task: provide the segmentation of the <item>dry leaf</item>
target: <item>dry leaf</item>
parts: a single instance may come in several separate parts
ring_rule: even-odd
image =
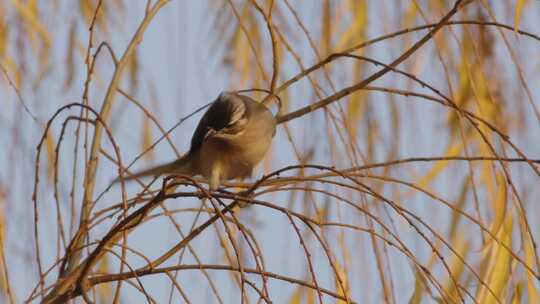
[[[146,115],[143,117],[142,136],[142,151],[145,151],[151,147],[153,143],[152,134],[151,121]],[[154,150],[152,149],[147,152],[144,156],[144,157],[147,161],[152,162],[154,158]]]
[[[514,31],[517,32],[519,28],[519,26],[521,15],[525,2],[525,0],[516,0],[516,5],[514,19]]]

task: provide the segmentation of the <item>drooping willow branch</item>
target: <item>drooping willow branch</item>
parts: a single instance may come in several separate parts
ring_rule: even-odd
[[[61,299],[65,299],[84,294],[86,288],[96,282],[91,280],[96,277],[87,277],[96,261],[107,251],[107,245],[112,243],[119,234],[137,226],[140,222],[149,212],[139,213],[140,219],[132,223],[123,221],[119,222],[106,236],[101,244],[97,246],[86,260],[67,277],[65,281],[60,280],[58,286],[54,289],[61,292],[56,295],[64,295]],[[381,77],[390,71],[395,70],[395,67],[404,61],[410,56],[419,48],[433,37],[434,34],[444,26],[453,23],[449,20],[456,11],[462,1],[457,1],[451,11],[438,24],[423,27],[425,28],[432,28],[429,33],[420,40],[408,50],[390,64],[385,67],[361,82],[343,90],[316,103],[285,115],[278,116],[278,120],[282,123],[309,113],[340,99],[358,90],[365,89],[369,83]],[[162,268],[158,271],[157,267],[181,249],[187,246],[194,238],[220,218],[223,218],[223,214],[228,213],[237,204],[235,199],[233,202],[222,209],[216,208],[214,217],[212,217],[206,222],[191,233],[174,247],[159,258],[151,263],[146,267],[135,271],[147,274],[158,273],[168,273],[168,271],[185,270],[181,268],[173,269]],[[417,158],[404,160],[400,160],[379,165],[384,166],[394,165],[409,162],[433,161],[438,160],[453,160],[476,161],[483,160],[505,162],[522,162],[537,163],[540,161],[523,158],[483,157],[471,157],[467,158],[459,157],[454,158],[448,157],[443,157],[439,158]],[[85,197],[82,208],[86,208],[86,203],[90,202],[95,203],[95,201],[87,201],[87,190],[92,200],[93,181],[91,180],[95,177],[95,168],[93,173],[90,169],[85,181]],[[99,152],[100,144],[97,140],[98,149],[94,156],[94,143],[92,146],[92,152],[93,156],[88,168],[97,167],[97,156]],[[230,265],[229,271],[249,272],[254,271],[259,274],[264,274],[258,269],[252,269],[240,267],[236,268]],[[265,178],[251,186],[255,189],[274,181],[279,184],[278,179],[273,180]],[[160,204],[156,201],[162,201],[167,198],[159,194],[163,192],[159,192],[146,206]],[[334,53],[334,57],[330,56],[327,63],[338,57]],[[90,218],[91,208],[87,212],[86,221]],[[457,291],[464,288],[455,282]],[[119,230],[118,225],[122,225],[125,227]],[[348,301],[347,297],[341,297],[342,300]],[[97,130],[93,139],[96,142]],[[375,167],[377,164],[365,166]],[[346,170],[357,170],[357,168],[352,168]],[[105,108],[105,101],[102,109],[103,112]],[[259,293],[264,296],[265,292],[263,291]],[[247,280],[245,284],[252,285]],[[276,89],[277,94],[281,87]],[[124,280],[120,277],[117,277],[118,280]],[[202,193],[200,197],[206,197]],[[123,169],[120,164],[120,170],[125,170]],[[91,181],[91,185],[86,183]],[[93,178],[89,175],[94,174]],[[93,163],[95,157],[96,163]],[[318,291],[319,287],[315,286]],[[131,221],[135,220],[131,217]],[[125,273],[120,273],[119,276]],[[121,59],[118,64],[123,60]]]
[[[143,35],[148,26],[153,18],[157,13],[169,0],[158,0],[145,15],[143,19],[123,54],[116,64],[113,75],[103,101],[99,115],[104,121],[108,120],[112,108],[112,104],[120,81],[123,73],[136,47],[142,40]],[[97,125],[94,129],[88,164],[86,170],[84,181],[85,188],[83,198],[79,231],[85,230],[84,226],[90,214],[90,210],[93,200],[93,194],[95,186],[95,181],[99,157],[98,155],[101,145],[101,141],[103,130],[101,126]],[[71,257],[67,264],[69,270],[76,266],[80,258],[80,253]],[[77,245],[84,241],[84,237],[81,237]]]
[[[463,0],[457,0],[452,8],[431,30],[412,46],[403,53],[403,54],[393,61],[386,67],[373,74],[364,80],[354,85],[347,87],[328,97],[315,103],[281,116],[277,117],[278,123],[282,123],[305,115],[318,109],[326,106],[366,86],[391,71],[391,69],[395,67],[407,59],[434,36],[452,16],[456,14]]]

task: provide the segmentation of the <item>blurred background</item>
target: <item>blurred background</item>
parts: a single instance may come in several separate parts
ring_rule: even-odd
[[[103,118],[114,139],[114,146],[105,133],[101,141],[88,235],[84,239],[91,249],[122,217],[120,185],[108,186],[118,174],[115,145],[125,166],[135,170],[170,161],[186,151],[201,113],[181,120],[226,90],[269,89],[276,71],[275,91],[282,100],[282,115],[343,91],[347,94],[327,107],[280,124],[270,151],[247,184],[286,166],[313,164],[340,170],[338,176],[329,169],[295,168],[279,174],[288,181],[270,183],[259,188],[256,198],[272,206],[254,205],[236,211],[237,222],[217,222],[191,241],[189,250],[178,252],[161,266],[198,265],[195,269],[168,272],[94,286],[87,295],[97,303],[260,303],[347,303],[346,299],[360,303],[539,303],[540,265],[536,243],[540,235],[539,205],[540,149],[540,1],[526,0],[499,1],[477,0],[460,9],[436,35],[396,68],[359,90],[346,90],[384,67],[375,61],[388,65],[421,39],[453,6],[454,1],[432,0],[334,0],[102,1],[88,0],[74,1],[0,0],[0,269],[0,303],[39,302],[44,290],[58,279],[59,263],[78,229],[95,122],[95,115],[76,106],[56,111],[71,103],[83,103],[103,114],[104,100],[110,101],[110,112]],[[107,275],[136,269],[159,257],[215,212],[195,198],[169,199],[97,262],[93,275]],[[200,265],[238,267],[256,269],[262,263],[266,272],[276,274],[266,280],[255,274],[240,275],[237,271],[208,269]],[[134,198],[144,189],[139,183],[126,184],[127,199]],[[293,77],[329,57],[328,64],[287,84]],[[124,59],[124,53],[142,24],[140,40]],[[107,94],[119,70],[119,79],[110,99]],[[330,56],[344,52],[355,54],[357,58]],[[245,93],[260,101],[266,93]],[[227,190],[238,191],[242,185],[230,183]],[[182,120],[164,141],[159,138]],[[288,211],[315,221],[311,225]],[[159,180],[151,188],[160,189]]]

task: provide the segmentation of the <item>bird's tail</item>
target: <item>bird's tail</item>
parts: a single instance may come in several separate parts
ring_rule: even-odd
[[[127,181],[142,177],[151,176],[157,176],[165,174],[180,174],[193,175],[192,164],[191,166],[190,157],[186,154],[177,160],[164,164],[160,165],[132,174],[124,174],[124,181]],[[119,177],[114,180],[114,184],[115,183],[119,182],[120,178]]]

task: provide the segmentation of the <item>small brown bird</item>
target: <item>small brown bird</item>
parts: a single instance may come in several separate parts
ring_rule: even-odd
[[[276,131],[276,120],[267,107],[246,96],[233,92],[225,92],[220,94],[203,116],[200,121],[192,137],[190,150],[178,160],[142,171],[129,176],[125,180],[148,176],[155,176],[165,174],[184,174],[192,176],[201,175],[207,179],[211,190],[217,189],[222,181],[251,176],[253,168],[260,162],[268,150]]]

